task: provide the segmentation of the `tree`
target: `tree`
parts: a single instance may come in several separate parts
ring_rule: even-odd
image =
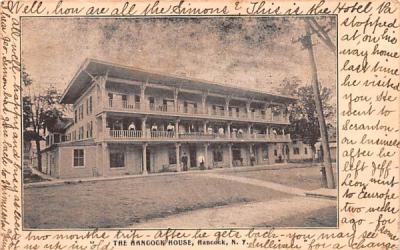
[[[289,119],[290,123],[289,130],[292,138],[301,140],[312,148],[314,154],[315,152],[315,145],[319,140],[321,136],[320,132],[319,123],[314,97],[312,86],[308,85],[302,86],[301,81],[297,78],[285,78],[280,85],[277,90],[281,94],[293,96],[298,98],[298,101],[288,107]],[[326,87],[320,87],[320,93],[325,120],[332,118],[335,113],[335,108],[331,103],[333,93],[331,89]]]
[[[24,134],[26,134],[25,139],[30,141],[34,141],[36,145],[36,152],[38,164],[38,170],[42,171],[40,141],[44,140],[44,136],[47,129],[52,127],[57,121],[57,119],[62,118],[69,108],[64,105],[59,104],[58,101],[60,99],[61,95],[58,90],[51,86],[49,86],[43,91],[30,95],[23,96],[23,124]],[[30,86],[32,84],[32,80],[23,66],[23,82],[26,87]]]
[[[328,33],[333,27],[334,22],[333,19],[325,18],[318,21],[312,17],[310,18],[304,18],[305,30],[305,34],[299,37],[295,42],[300,42],[303,48],[307,50],[312,74],[312,79],[311,83],[318,119],[320,132],[323,151],[323,162],[322,175],[323,185],[329,188],[335,188],[331,157],[330,152],[328,139],[328,135],[320,93],[320,85],[318,79],[318,72],[314,54],[312,35],[316,35],[336,56],[336,47],[333,43]]]

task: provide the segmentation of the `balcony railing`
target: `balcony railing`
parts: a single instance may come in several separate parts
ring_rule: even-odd
[[[109,134],[111,138],[132,139],[158,139],[162,138],[166,139],[170,138],[181,139],[192,139],[197,140],[205,139],[216,140],[220,139],[237,140],[248,140],[275,141],[277,142],[282,141],[286,141],[290,140],[290,134],[283,135],[265,134],[250,134],[246,133],[242,134],[232,134],[230,136],[226,133],[223,134],[217,133],[189,132],[179,133],[177,138],[175,132],[171,131],[147,131],[147,133],[143,134],[143,131],[137,130],[110,130]]]
[[[150,132],[146,134],[146,138],[174,138],[175,136],[175,132],[171,131],[150,131]]]
[[[131,103],[125,100],[109,99],[108,102],[108,108],[122,109],[127,110],[150,111],[154,112],[167,113],[177,113],[197,115],[204,115],[218,117],[227,117],[235,119],[242,119],[256,121],[269,121],[284,122],[288,123],[289,121],[288,116],[276,115],[272,115],[267,113],[263,114],[254,113],[254,112],[249,113],[243,112],[237,112],[221,110],[212,110],[214,109],[205,110],[205,112],[198,108],[179,106],[176,112],[175,106],[167,105],[157,105],[153,103],[149,104],[143,106],[142,104],[137,102]]]
[[[129,103],[128,101],[124,100],[119,100],[109,99],[108,101],[109,105],[107,105],[111,108],[128,109],[140,110],[140,103],[137,102],[133,103]]]
[[[110,136],[114,138],[138,138],[142,137],[142,131],[134,130],[110,130]]]
[[[188,132],[184,133],[179,133],[179,138],[184,139],[193,139],[206,138],[213,139],[214,137],[214,135],[213,134],[209,134],[201,132]]]

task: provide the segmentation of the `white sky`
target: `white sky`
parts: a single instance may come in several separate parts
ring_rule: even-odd
[[[291,43],[292,39],[296,38],[304,32],[303,21],[297,18],[270,18],[250,17],[229,19],[220,17],[208,18],[143,18],[139,19],[129,18],[34,18],[22,18],[22,60],[33,81],[33,86],[52,84],[60,90],[64,89],[82,62],[88,57],[163,72],[208,80],[226,84],[246,86],[271,91],[286,77],[298,77],[305,84],[311,80],[307,51],[302,49],[299,43]],[[317,64],[322,85],[332,87],[336,94],[336,59],[323,43],[314,40]],[[336,34],[336,29],[329,32]],[[336,35],[331,36],[336,42]],[[273,29],[281,26],[281,30]]]

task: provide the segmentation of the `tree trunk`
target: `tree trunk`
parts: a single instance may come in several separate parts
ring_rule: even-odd
[[[38,169],[41,173],[42,171],[42,166],[41,155],[40,142],[40,138],[39,140],[35,140],[36,146],[37,161],[38,165]]]
[[[319,124],[322,144],[323,150],[324,151],[323,158],[323,169],[321,172],[323,178],[326,179],[327,188],[334,189],[335,187],[335,183],[334,179],[332,166],[331,161],[331,157],[329,148],[328,135],[326,126],[325,119],[323,112],[318,80],[318,76],[316,64],[314,56],[312,41],[309,24],[306,23],[306,27],[307,31],[305,39],[307,39],[306,43],[310,62],[312,70],[312,85],[314,97]]]

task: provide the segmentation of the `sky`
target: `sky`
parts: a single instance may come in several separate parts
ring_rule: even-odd
[[[35,17],[22,19],[22,61],[33,82],[32,86],[41,89],[47,85],[52,85],[63,91],[84,60],[89,57],[134,67],[207,80],[229,85],[253,88],[274,92],[284,78],[299,78],[303,84],[309,84],[311,77],[307,50],[302,49],[300,44],[291,42],[305,32],[304,21],[295,17],[286,18],[278,17],[208,17],[187,18],[183,17],[165,18],[54,18]],[[336,56],[314,36],[314,47],[320,82],[324,86],[331,87],[336,94]],[[336,24],[330,32],[331,38],[336,43]]]

